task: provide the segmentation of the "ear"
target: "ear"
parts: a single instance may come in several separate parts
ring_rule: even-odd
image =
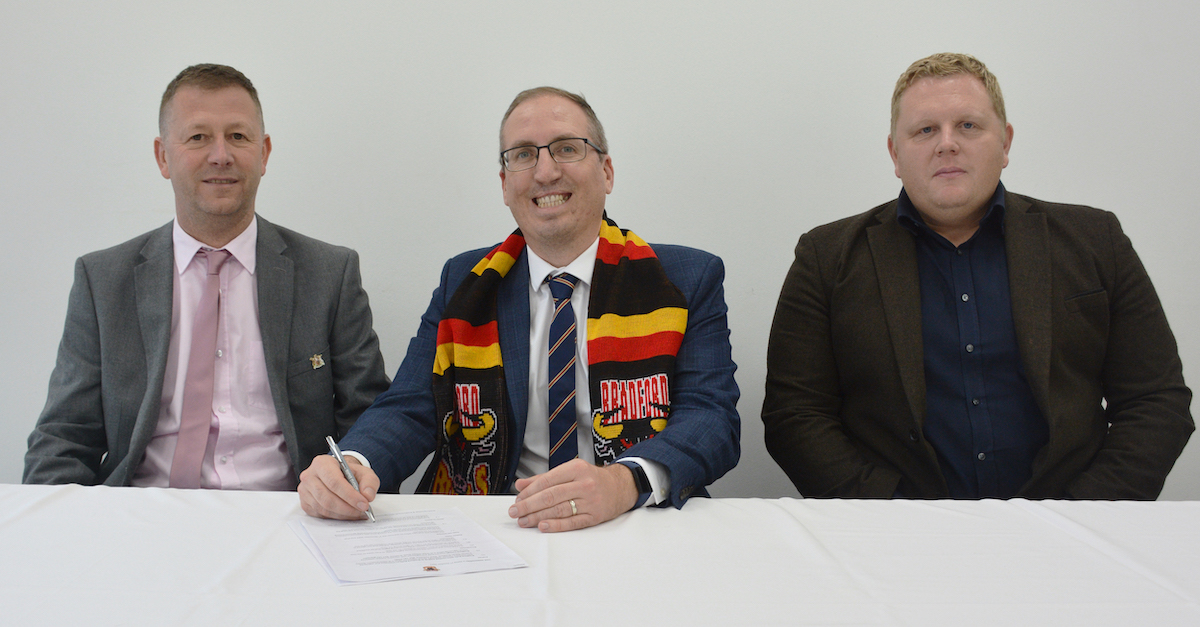
[[[1004,155],[1004,159],[1002,168],[1007,167],[1009,160],[1008,154],[1012,143],[1014,131],[1012,124],[1006,124],[1005,134],[1005,139],[1003,147]]]
[[[895,177],[900,178],[897,150],[891,134],[889,134],[887,140],[887,146],[889,155],[893,161]]]
[[[507,193],[506,180],[506,172],[503,166],[501,166],[499,174],[502,186],[502,194],[504,197],[507,205],[507,198],[506,191]]]
[[[260,176],[265,173],[267,164],[272,148],[272,143],[269,135],[264,135],[263,142],[263,147],[262,162]]]
[[[162,177],[170,180],[169,167],[167,162],[165,146],[161,137],[156,137],[154,141],[155,160],[158,165]]]
[[[606,184],[606,194],[611,194],[613,188],[614,176],[614,171],[611,156],[605,154],[602,166],[605,174]]]

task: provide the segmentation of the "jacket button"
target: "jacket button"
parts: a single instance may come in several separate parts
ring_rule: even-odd
[[[909,432],[910,441],[915,442],[919,442],[919,432],[915,429],[911,429]]]

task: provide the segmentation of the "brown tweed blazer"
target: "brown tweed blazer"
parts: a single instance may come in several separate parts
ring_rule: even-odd
[[[1026,377],[1049,428],[1049,441],[1034,460],[1031,478],[1019,495],[1030,498],[1154,499],[1195,427],[1190,412],[1191,391],[1184,384],[1176,343],[1150,279],[1114,215],[1095,208],[1049,203],[1007,192],[1004,226],[1014,324]],[[934,450],[924,437],[925,391],[919,281],[913,236],[896,222],[896,200],[865,213],[817,228],[801,237],[779,299],[770,337],[763,418],[767,448],[803,495],[823,497],[891,497],[897,491],[918,499],[949,496]]]

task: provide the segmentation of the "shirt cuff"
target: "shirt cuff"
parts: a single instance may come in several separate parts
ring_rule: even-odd
[[[359,461],[363,465],[369,469],[371,468],[371,464],[364,456],[357,452],[353,451],[342,451],[344,457],[349,456],[353,457]]]
[[[651,492],[649,497],[643,505],[657,505],[668,501],[670,492],[670,477],[669,470],[661,463],[638,457],[622,457],[617,461],[635,463],[644,470],[651,487]]]

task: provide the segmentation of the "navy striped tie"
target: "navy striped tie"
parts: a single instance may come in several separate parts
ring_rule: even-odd
[[[576,322],[570,298],[578,279],[566,273],[546,278],[554,299],[555,310],[550,329],[548,348],[548,383],[550,446],[549,467],[553,468],[578,456],[576,436],[575,386],[576,338]]]

